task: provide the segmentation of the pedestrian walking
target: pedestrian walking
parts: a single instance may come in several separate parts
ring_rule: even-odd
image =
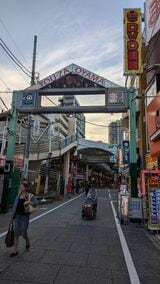
[[[76,182],[76,193],[79,194],[80,188],[80,184],[78,180]]]
[[[25,239],[26,243],[26,249],[28,250],[30,247],[30,240],[28,236],[28,229],[30,214],[25,212],[25,206],[29,205],[30,204],[34,206],[38,205],[37,204],[37,201],[34,195],[32,194],[30,199],[30,194],[28,191],[28,187],[27,183],[21,183],[19,187],[19,190],[18,195],[15,199],[14,205],[13,205],[11,217],[14,222],[14,244],[12,252],[10,255],[10,257],[14,257],[14,256],[18,255],[18,248],[19,236],[21,236]]]
[[[66,185],[66,189],[68,198],[71,198],[72,188],[72,184],[69,180]]]
[[[72,193],[74,196],[75,192],[75,188],[74,181],[72,181]]]

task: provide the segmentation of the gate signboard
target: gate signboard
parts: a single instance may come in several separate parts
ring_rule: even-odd
[[[36,113],[40,114],[47,113],[113,113],[117,113],[126,112],[128,109],[128,96],[127,89],[104,78],[82,67],[75,64],[72,64],[54,73],[40,81],[36,84],[28,88],[23,91],[19,91],[18,94],[17,108],[19,112],[26,113]],[[92,105],[88,106],[72,105],[65,105],[64,103],[61,105],[49,107],[45,107],[40,104],[42,96],[63,96],[63,98],[68,95],[76,95],[78,98],[78,95],[89,95],[93,96],[93,94],[98,95],[104,95],[104,105]]]
[[[37,93],[32,91],[19,91],[18,99],[17,104],[17,108],[23,111],[24,110],[28,110],[28,112],[29,112],[35,109],[36,108],[37,100]]]

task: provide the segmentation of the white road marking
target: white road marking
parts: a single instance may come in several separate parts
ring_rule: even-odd
[[[47,210],[49,208],[47,207],[40,207],[39,210]]]
[[[74,200],[79,198],[82,194],[81,194],[77,196],[71,199],[70,199],[62,204],[60,204],[60,205],[56,207],[51,209],[48,211],[44,213],[39,215],[40,216],[36,216],[36,217],[31,219],[30,222],[30,223],[35,221],[36,220],[37,220],[50,213],[53,211],[57,210],[58,208],[62,207],[67,204],[73,201]]]
[[[130,253],[128,248],[126,240],[122,231],[121,227],[119,223],[119,221],[116,217],[117,215],[112,201],[111,200],[111,205],[115,221],[115,222],[117,229],[121,244],[125,260],[129,275],[131,283],[134,284],[140,284],[140,281],[135,267]]]
[[[54,211],[63,206],[71,202],[76,199],[77,199],[82,195],[84,194],[82,192],[81,194],[65,202],[61,204],[56,207],[53,208],[48,211],[37,216],[33,218],[29,221],[31,223],[37,220],[50,213],[53,211]],[[1,238],[7,234],[7,231],[4,232],[0,234],[0,238]]]
[[[7,234],[7,230],[6,232],[4,232],[0,234],[0,238],[1,238]]]

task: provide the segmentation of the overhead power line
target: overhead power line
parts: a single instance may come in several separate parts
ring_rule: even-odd
[[[3,99],[0,97],[0,99],[5,108],[8,110],[8,108],[5,103]]]
[[[4,85],[7,89],[9,92],[10,90],[10,89],[2,78],[0,78],[0,80]]]
[[[13,38],[6,25],[2,19],[3,18],[0,18],[0,22],[4,28],[7,33],[14,44],[19,53],[22,57],[25,62],[26,62],[26,60],[18,46]]]
[[[125,127],[121,126],[118,126],[104,125],[91,122],[85,120],[84,122],[88,124],[89,124],[100,127],[109,128],[117,129],[121,129],[121,131],[125,130]],[[76,117],[77,120],[82,121],[84,121],[80,118]]]
[[[46,98],[55,105],[57,106],[57,104],[51,99],[47,96],[44,97]]]
[[[1,37],[0,39],[1,41],[5,47],[8,51],[9,53],[10,51],[10,53],[14,58],[26,71],[31,74],[31,71],[24,66],[19,60],[12,52],[5,43],[2,39]]]
[[[28,70],[17,58],[11,51],[0,37],[0,45],[5,52],[12,61],[20,68],[23,72],[24,73],[29,77],[31,77],[31,71]]]

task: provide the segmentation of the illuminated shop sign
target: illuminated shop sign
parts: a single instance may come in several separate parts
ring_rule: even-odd
[[[133,74],[138,74],[142,72],[141,69],[141,10],[139,9],[124,9],[124,60],[124,75]]]

